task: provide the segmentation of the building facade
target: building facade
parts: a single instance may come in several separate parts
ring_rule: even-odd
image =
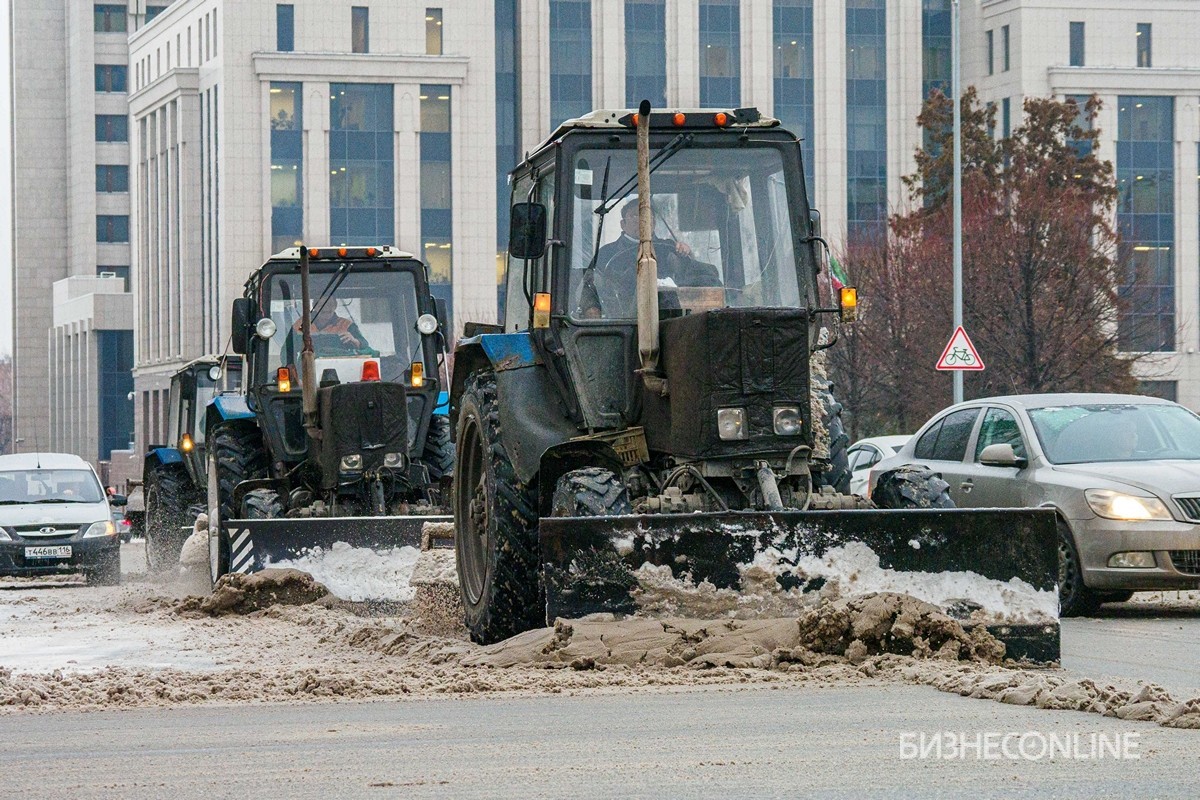
[[[101,31],[103,3],[64,22],[66,0],[26,0],[14,10],[17,256],[17,436],[51,435],[40,392],[48,379],[47,330],[53,327],[51,282],[133,265],[136,431],[140,447],[162,438],[168,375],[192,357],[225,349],[229,307],[248,275],[267,255],[295,242],[394,243],[428,262],[435,292],[450,303],[455,320],[494,319],[508,225],[508,171],[565,119],[598,107],[631,107],[644,98],[665,106],[756,106],[778,117],[801,138],[811,198],[833,247],[884,232],[887,217],[908,202],[901,178],[913,172],[922,135],[915,122],[925,96],[950,84],[951,0],[338,0],[178,0],[165,11],[128,0],[124,31]],[[1026,96],[1102,97],[1100,156],[1114,160],[1122,193],[1118,216],[1131,312],[1120,321],[1123,348],[1157,354],[1143,365],[1146,388],[1200,409],[1200,329],[1200,191],[1187,177],[1200,170],[1200,60],[1186,33],[1200,25],[1200,6],[1173,0],[1143,0],[1137,9],[1072,0],[983,0],[962,3],[963,83],[997,106],[998,136],[1018,128]],[[52,262],[24,255],[54,250],[67,255]],[[98,139],[121,134],[124,113],[129,144]],[[124,92],[110,67],[125,65]],[[21,133],[35,116],[42,136]]]

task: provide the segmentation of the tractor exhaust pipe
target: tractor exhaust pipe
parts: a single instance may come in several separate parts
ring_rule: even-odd
[[[651,204],[649,158],[650,102],[644,99],[640,104],[637,119],[637,176],[639,223],[639,238],[636,292],[637,300],[638,344],[642,378],[647,389],[663,396],[668,394],[667,381],[659,371],[659,320],[657,263],[653,243],[653,210]]]
[[[317,438],[320,430],[317,407],[315,375],[315,359],[311,331],[310,289],[309,274],[309,252],[306,246],[300,245],[300,268],[302,301],[301,322],[302,340],[301,363],[301,383],[303,423],[310,436]]]

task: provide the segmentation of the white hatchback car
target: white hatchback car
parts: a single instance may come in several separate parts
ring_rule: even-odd
[[[907,435],[894,435],[862,439],[851,445],[847,452],[851,472],[850,493],[866,497],[870,468],[884,458],[890,457],[900,450],[911,437]]]
[[[120,541],[107,496],[90,464],[76,455],[52,453],[27,453],[0,457],[0,575],[22,576],[84,572],[90,582],[113,586],[120,582]],[[125,499],[115,495],[114,505],[122,505]]]

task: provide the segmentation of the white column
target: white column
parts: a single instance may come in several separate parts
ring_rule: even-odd
[[[420,222],[420,154],[419,150],[420,84],[400,84],[395,86],[394,120],[395,138],[395,161],[396,245],[402,249],[412,253],[420,260],[424,260]]]
[[[592,38],[593,108],[623,108],[625,104],[625,33],[624,0],[591,0]]]
[[[699,107],[699,0],[667,0],[666,9],[667,33],[667,48],[668,100],[680,108]]]
[[[814,118],[815,140],[814,146],[816,206],[821,211],[824,236],[835,247],[845,239],[847,194],[846,185],[846,74],[845,11],[842,3],[823,3],[814,3]]]
[[[901,181],[902,177],[915,171],[914,150],[921,144],[922,136],[916,120],[922,106],[923,54],[922,11],[920,3],[888,3],[886,14],[887,36],[887,165],[888,199],[891,210],[897,209],[907,201],[906,191]]]
[[[1197,321],[1200,317],[1200,273],[1197,268],[1200,261],[1200,192],[1193,176],[1200,175],[1197,144],[1200,139],[1200,118],[1195,97],[1182,96],[1175,99],[1176,152],[1175,173],[1175,249],[1177,350],[1183,354],[1184,369],[1180,375],[1179,398],[1183,399],[1186,380],[1191,405],[1195,407],[1200,398],[1197,394],[1197,381],[1200,377],[1200,363],[1195,352],[1200,343],[1197,339]]]
[[[329,153],[330,109],[330,83],[312,82],[303,84],[304,100],[303,106],[304,154],[304,235],[306,242],[317,244],[330,244],[330,176]]]
[[[741,107],[755,106],[765,113],[774,108],[773,81],[775,56],[773,22],[773,4],[765,0],[742,0],[740,11],[741,91]]]

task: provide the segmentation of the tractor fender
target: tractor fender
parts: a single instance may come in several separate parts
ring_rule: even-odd
[[[611,470],[617,477],[623,474],[624,466],[619,456],[610,444],[595,440],[578,440],[564,442],[550,447],[542,454],[537,478],[538,486],[539,517],[551,516],[553,496],[559,479],[565,474],[574,470],[590,467],[600,467]]]
[[[534,351],[528,331],[508,334],[485,334],[460,340],[456,349],[450,396],[450,421],[455,437],[462,394],[469,375],[483,369],[491,369],[496,379],[501,435],[516,476],[523,484],[531,485],[540,473],[542,455],[550,448],[568,441],[581,433],[562,407],[559,394],[544,364]]]
[[[255,422],[255,414],[249,407],[246,396],[241,394],[226,394],[214,397],[206,407],[205,418],[205,430],[211,430],[215,424],[225,421],[236,420],[247,420],[251,422]]]
[[[159,446],[151,449],[146,455],[144,459],[144,475],[151,469],[160,465],[183,464],[183,456],[178,448],[166,446]]]

